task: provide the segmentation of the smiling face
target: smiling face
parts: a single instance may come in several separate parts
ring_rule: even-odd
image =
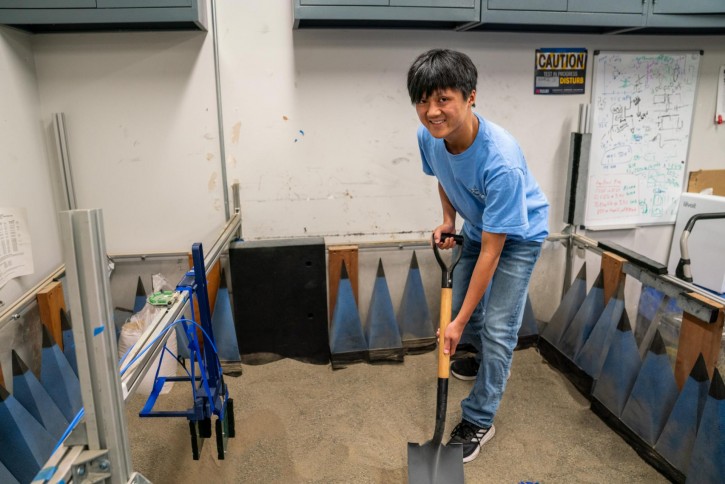
[[[421,122],[429,131],[433,137],[445,140],[449,151],[454,154],[460,153],[473,143],[478,127],[477,119],[470,108],[475,102],[476,93],[474,89],[466,99],[460,90],[448,88],[434,91],[430,95],[422,97],[416,104],[416,111]]]

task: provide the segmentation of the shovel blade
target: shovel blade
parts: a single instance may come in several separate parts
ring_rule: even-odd
[[[464,479],[462,446],[458,444],[441,445],[428,442],[424,444],[408,443],[408,484],[464,484]]]

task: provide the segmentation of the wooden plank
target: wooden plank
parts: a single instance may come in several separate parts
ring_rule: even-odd
[[[628,260],[610,252],[603,252],[601,260],[601,269],[604,275],[603,279],[604,293],[604,306],[606,307],[611,297],[616,294],[620,284],[623,284],[626,276],[623,270],[624,265]]]
[[[351,284],[356,304],[358,303],[358,245],[341,245],[328,247],[328,286],[329,308],[329,321],[332,321],[332,317],[336,302],[342,264],[345,264]]]
[[[213,315],[217,295],[221,279],[220,275],[221,273],[221,268],[220,261],[218,260],[207,274],[207,289],[210,308],[210,314]],[[194,302],[194,309],[193,316],[194,320],[200,323],[198,307],[195,297]],[[193,269],[193,263],[192,254],[188,253],[189,261],[189,267]]]
[[[696,293],[690,293],[689,295],[706,303],[718,309],[718,317],[715,323],[707,323],[688,313],[683,313],[682,324],[680,330],[678,349],[675,366],[675,378],[678,386],[681,390],[701,352],[703,356],[707,367],[709,377],[712,378],[721,348],[722,335],[725,316],[725,308],[720,304]]]
[[[62,284],[56,280],[47,285],[37,293],[36,298],[38,305],[41,321],[46,327],[55,340],[62,351],[63,349],[63,343],[60,313],[61,309],[66,310],[63,293]]]

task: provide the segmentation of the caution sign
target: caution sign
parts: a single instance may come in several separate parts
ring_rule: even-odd
[[[585,94],[585,83],[587,56],[587,50],[583,48],[552,48],[550,49],[537,49],[535,56],[535,69],[534,94]]]

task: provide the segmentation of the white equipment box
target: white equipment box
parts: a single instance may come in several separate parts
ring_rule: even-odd
[[[698,220],[692,229],[689,237],[688,244],[693,282],[702,287],[718,293],[725,293],[725,219],[712,219],[708,220]],[[683,193],[680,199],[678,213],[674,230],[668,265],[668,272],[674,276],[680,256],[680,238],[688,221],[693,215],[704,213],[725,212],[725,197],[719,196],[690,193]]]

